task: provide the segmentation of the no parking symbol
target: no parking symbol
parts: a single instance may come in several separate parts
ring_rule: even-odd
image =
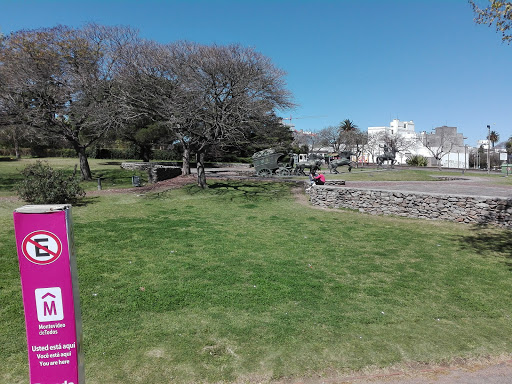
[[[82,332],[78,283],[77,278],[78,274],[74,250],[71,214],[71,206],[66,204],[28,205],[16,209],[13,214],[23,302],[25,316],[30,383],[51,384],[85,384],[84,375],[83,352],[81,344]]]
[[[43,265],[49,264],[57,260],[61,254],[62,250],[62,244],[59,238],[51,232],[42,230],[38,230],[30,233],[24,239],[22,243],[22,250],[25,257],[34,264]]]

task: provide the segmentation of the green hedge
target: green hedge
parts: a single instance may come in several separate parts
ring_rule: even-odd
[[[119,148],[111,148],[91,147],[86,150],[86,154],[88,158],[97,159],[122,160],[140,160],[137,147]],[[49,157],[77,158],[78,156],[75,150],[71,148],[56,148],[34,147],[32,148],[21,148],[20,151],[22,157],[44,158]],[[181,160],[181,153],[174,150],[159,150],[157,149],[152,152],[152,160],[173,161]],[[238,157],[232,154],[227,154],[211,160],[216,162],[233,163],[252,163],[252,158],[248,157]],[[14,150],[7,148],[0,148],[0,156],[13,157],[15,156]],[[195,158],[190,160],[195,160]]]

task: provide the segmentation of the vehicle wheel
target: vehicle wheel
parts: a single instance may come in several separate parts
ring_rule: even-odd
[[[258,172],[258,176],[263,177],[269,177],[273,174],[272,173],[269,169],[262,169]]]
[[[280,176],[290,176],[290,171],[287,169],[280,169],[282,170],[278,170],[277,173]]]

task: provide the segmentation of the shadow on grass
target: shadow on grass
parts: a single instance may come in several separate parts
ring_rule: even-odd
[[[123,161],[106,161],[108,162],[103,162],[97,164],[99,165],[108,165],[121,166],[122,162]]]
[[[494,254],[498,257],[503,259],[509,270],[512,271],[512,231],[501,231],[497,232],[488,230],[484,225],[475,227],[473,235],[465,236],[458,239],[463,249],[471,249],[482,255]]]
[[[186,191],[190,194],[206,193],[224,197],[230,200],[240,199],[251,200],[265,200],[279,198],[287,196],[289,193],[289,187],[283,183],[239,181],[227,181],[223,182],[213,182],[209,184],[207,190],[203,190],[196,185],[189,185],[184,187]]]
[[[100,198],[97,196],[87,196],[73,203],[72,206],[81,207],[85,207],[98,202]]]
[[[11,192],[14,194],[16,193],[16,188],[19,183],[20,183],[21,179],[22,178],[8,178],[0,177],[0,191]]]

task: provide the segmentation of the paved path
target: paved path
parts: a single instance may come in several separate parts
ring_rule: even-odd
[[[481,177],[468,176],[461,180],[449,180],[429,181],[425,182],[419,181],[409,181],[405,182],[391,181],[346,181],[346,187],[390,190],[418,192],[450,194],[476,196],[512,198],[512,187],[507,185],[500,185]]]
[[[463,195],[474,196],[491,197],[512,198],[512,186],[503,184],[496,183],[495,178],[491,179],[479,176],[478,173],[467,173],[463,175],[459,172],[452,175],[440,177],[433,172],[432,177],[440,179],[436,181],[346,181],[346,187],[388,190],[393,190],[407,192],[420,192]],[[247,167],[233,167],[231,168],[210,168],[206,169],[207,177],[231,177],[243,174],[252,175],[251,169]],[[329,180],[329,173],[325,173],[327,180]]]

